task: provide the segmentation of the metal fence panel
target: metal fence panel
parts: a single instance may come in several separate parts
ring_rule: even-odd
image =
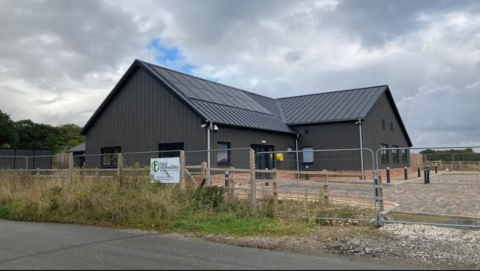
[[[255,156],[257,195],[264,198],[278,198],[278,215],[289,217],[304,217],[317,220],[345,220],[373,222],[378,212],[377,207],[374,180],[374,152],[369,149],[311,150],[283,152],[257,152]]]
[[[437,225],[480,227],[480,200],[478,196],[480,192],[480,147],[442,147],[440,148],[408,148],[411,156],[413,158],[410,164],[400,172],[389,172],[389,174],[384,170],[379,170],[378,174],[382,175],[383,179],[384,203],[390,207],[385,209],[380,215],[381,223],[411,223]],[[381,155],[387,151],[391,153],[400,152],[406,148],[389,148],[382,150],[376,152],[377,162],[381,161]]]

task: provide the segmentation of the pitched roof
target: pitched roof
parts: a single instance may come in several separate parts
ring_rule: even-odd
[[[74,152],[85,152],[85,142],[84,142],[68,150],[67,149],[67,153]]]
[[[389,89],[387,85],[307,95],[274,99],[268,97],[182,73],[140,60],[135,60],[134,62],[94,114],[83,128],[80,134],[85,135],[98,116],[131,74],[138,67],[144,70],[160,83],[166,85],[168,90],[201,119],[219,124],[222,124],[296,134],[297,132],[289,125],[297,125],[315,123],[337,122],[364,119],[384,92],[388,97],[394,111],[399,120],[402,130],[411,146],[411,142]]]
[[[376,87],[371,87],[331,92],[284,98],[278,99],[287,124],[299,124],[316,123],[331,122],[364,119],[374,104],[387,89],[387,86],[380,86]]]

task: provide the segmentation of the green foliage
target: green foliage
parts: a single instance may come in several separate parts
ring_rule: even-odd
[[[15,146],[17,143],[18,139],[18,135],[15,129],[14,122],[11,120],[9,115],[4,113],[0,110],[0,146]]]
[[[427,149],[420,152],[423,156],[423,160],[434,161],[440,161],[438,160],[447,161],[480,161],[480,153],[476,153],[472,148],[467,148],[463,149],[438,150]]]
[[[75,139],[72,139],[68,141],[67,144],[67,148],[70,149],[80,144],[79,140]]]

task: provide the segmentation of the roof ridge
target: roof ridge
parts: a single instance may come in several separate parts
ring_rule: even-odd
[[[170,71],[178,73],[183,75],[192,77],[198,79],[221,85],[227,87],[231,88],[248,93],[271,99],[276,100],[276,99],[263,95],[259,94],[249,91],[235,87],[221,83],[212,81],[210,80],[193,75],[192,75],[182,72],[169,68],[156,64],[137,59],[137,60],[146,64],[154,66],[160,68]]]
[[[291,96],[279,98],[276,99],[277,101],[285,99],[289,99],[294,98],[311,96],[325,94],[335,93],[351,91],[359,90],[364,89],[374,88],[383,87],[387,87],[388,89],[388,85],[377,85],[377,86],[359,87],[361,88],[348,89],[332,91],[316,93],[301,95],[295,96]]]

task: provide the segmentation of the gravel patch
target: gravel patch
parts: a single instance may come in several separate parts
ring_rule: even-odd
[[[366,236],[363,238],[355,238],[338,242],[336,247],[344,254],[351,254],[359,256],[388,257],[416,260],[428,264],[440,264],[452,267],[480,268],[480,230],[470,230],[419,225],[389,224],[378,230],[382,233],[376,236]]]

